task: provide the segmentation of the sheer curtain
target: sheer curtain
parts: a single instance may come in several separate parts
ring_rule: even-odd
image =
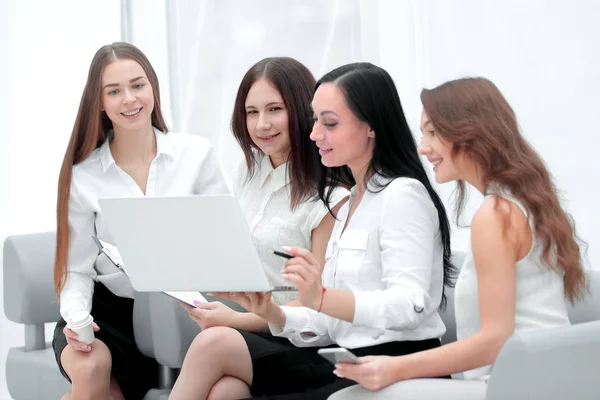
[[[165,13],[167,42],[162,51],[168,61],[168,82],[170,89],[173,128],[205,136],[213,143],[227,173],[231,172],[241,153],[231,134],[229,124],[235,95],[243,74],[256,61],[269,56],[292,56],[306,64],[317,78],[332,68],[352,61],[370,61],[387,69],[395,80],[410,124],[416,137],[420,137],[419,126],[421,108],[419,94],[422,87],[432,87],[450,79],[466,76],[486,76],[497,84],[514,107],[523,133],[545,160],[556,179],[566,206],[575,218],[581,236],[590,243],[589,257],[593,266],[600,269],[600,236],[594,228],[600,224],[600,212],[595,204],[595,183],[600,181],[600,170],[593,161],[600,150],[600,119],[595,109],[599,102],[600,84],[600,26],[593,20],[600,12],[600,4],[586,0],[533,0],[529,1],[431,0],[315,0],[293,1],[260,0],[245,2],[232,0],[176,1],[160,1],[165,7],[153,7],[156,13]],[[453,245],[464,250],[469,243],[469,228],[453,230]],[[467,207],[464,222],[468,222],[482,200],[480,193],[471,190],[471,200]],[[437,187],[449,210],[453,209],[451,194],[455,185],[447,184]],[[132,40],[141,40],[152,47],[141,30]],[[134,25],[143,21],[133,15]]]

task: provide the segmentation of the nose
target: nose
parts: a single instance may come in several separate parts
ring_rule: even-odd
[[[267,130],[271,128],[271,124],[270,123],[267,119],[265,113],[260,113],[258,118],[256,128],[260,130]]]
[[[313,128],[309,136],[311,140],[316,142],[324,139],[324,135],[319,127],[317,122],[315,122],[313,126]]]
[[[418,153],[425,156],[430,154],[432,150],[429,144],[422,138],[418,146]]]
[[[129,104],[135,102],[136,98],[134,94],[133,95],[133,91],[127,88],[124,90],[125,94],[124,99],[124,103],[125,103]]]

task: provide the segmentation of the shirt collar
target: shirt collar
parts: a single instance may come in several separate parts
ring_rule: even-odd
[[[162,155],[165,155],[172,159],[173,157],[173,150],[172,145],[166,134],[153,126],[153,130],[155,135],[157,147],[157,152],[156,159]],[[115,162],[111,152],[109,144],[114,135],[113,129],[108,132],[108,138],[101,146],[99,151],[103,172],[106,172]]]
[[[273,168],[270,159],[267,155],[263,155],[260,164],[260,186],[263,187],[270,175],[271,177],[271,184],[270,184],[274,191],[286,185],[290,182],[287,163],[284,163],[276,168]]]

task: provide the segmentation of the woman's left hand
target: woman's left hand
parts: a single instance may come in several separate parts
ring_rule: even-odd
[[[314,309],[318,309],[323,295],[322,276],[323,268],[309,250],[297,247],[284,247],[284,250],[295,256],[286,262],[282,276],[287,280],[296,284],[299,290],[299,295],[298,299],[302,305]]]
[[[270,292],[220,292],[211,294],[218,297],[230,299],[245,308],[246,310],[259,316],[270,322],[282,325],[285,325],[285,315],[279,306],[274,303]]]
[[[395,382],[394,374],[392,370],[392,365],[393,357],[387,356],[368,356],[366,357],[361,357],[362,364],[342,363],[336,364],[335,374],[340,377],[352,380],[369,390],[376,391],[386,387]]]

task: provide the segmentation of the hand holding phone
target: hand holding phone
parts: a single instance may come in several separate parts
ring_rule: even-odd
[[[326,349],[319,349],[318,354],[334,364],[342,363],[346,363],[361,364],[362,362],[357,356],[347,349],[343,348],[328,348]]]

